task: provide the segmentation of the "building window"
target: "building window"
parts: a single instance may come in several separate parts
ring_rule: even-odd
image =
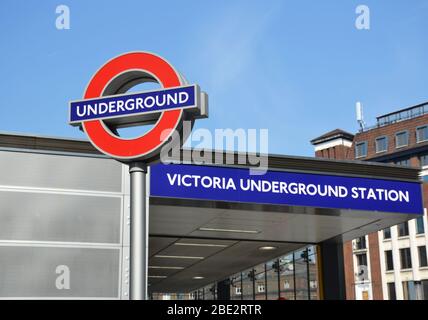
[[[402,282],[403,292],[403,300],[416,300],[416,285],[415,281],[404,281]]]
[[[409,223],[405,222],[403,223],[402,223],[397,226],[398,228],[398,233],[399,237],[407,236],[409,235],[409,231],[408,224]]]
[[[310,280],[309,285],[311,289],[317,289],[318,287],[317,281],[315,280]]]
[[[416,140],[418,143],[421,142],[428,140],[428,125],[424,125],[426,126],[417,127],[416,130]]]
[[[424,225],[423,216],[419,216],[419,217],[415,219],[416,223],[416,234],[423,234],[424,232]]]
[[[215,285],[208,285],[204,290],[205,294],[204,298],[206,299],[204,300],[216,300],[217,294],[217,286]],[[178,300],[184,300],[184,296],[181,295],[183,294],[178,294]]]
[[[410,166],[410,159],[408,158],[401,158],[403,159],[395,160],[394,163],[395,165],[406,166]]]
[[[380,137],[376,138],[375,143],[376,153],[384,152],[387,151],[388,145],[388,140],[386,136],[382,136],[384,137]]]
[[[386,269],[388,271],[394,269],[393,260],[392,250],[388,250],[386,251],[385,252]]]
[[[241,300],[242,298],[241,273],[235,275],[230,278],[230,299],[233,300]]]
[[[265,269],[265,264],[255,267],[256,273],[254,279],[255,277],[255,299],[258,300],[266,300],[267,297],[265,291],[266,276]],[[262,271],[263,272],[258,272],[258,271]],[[263,288],[263,291],[259,291],[262,290]]]
[[[241,277],[242,285],[241,293],[240,297],[244,300],[253,300],[254,298],[254,289],[253,285],[254,277],[254,272],[253,269],[242,272],[242,279]]]
[[[395,136],[396,140],[396,148],[398,148],[403,147],[408,145],[408,131],[402,131],[397,133],[396,134]]]
[[[401,250],[400,248],[400,253],[401,269],[407,269],[412,268],[412,266],[410,248],[402,248]]]
[[[389,300],[396,300],[396,298],[395,283],[393,282],[389,283],[387,283],[388,291],[388,296]]]
[[[355,240],[355,249],[358,250],[366,249],[366,240],[365,236],[361,236],[363,237],[360,237],[356,239]]]
[[[424,154],[419,156],[420,164],[421,167],[426,166],[428,165],[428,154]]]
[[[383,237],[386,241],[386,239],[391,239],[391,229],[389,226],[387,229],[386,227],[383,231]]]
[[[427,256],[426,247],[427,246],[420,246],[418,247],[419,261],[419,267],[424,267],[428,266]]]
[[[408,300],[410,299],[409,294],[410,296],[410,285],[409,287],[410,282],[408,281],[404,281],[402,282],[403,294],[403,300]]]
[[[358,254],[356,255],[357,261],[357,265],[358,267],[363,266],[367,266],[367,256],[364,252],[363,254]]]
[[[230,300],[263,300],[267,299],[306,300],[319,299],[319,281],[318,276],[319,272],[318,265],[319,264],[316,246],[310,246],[293,252],[285,256],[269,261],[265,264],[260,264],[248,270],[236,274],[229,277],[230,285]],[[203,292],[199,290],[194,292],[192,295],[196,299],[202,298],[209,299],[215,294],[217,298],[219,296],[215,291],[216,283],[211,286],[205,286]],[[213,288],[213,294],[208,293]]]
[[[367,142],[366,141],[362,142],[356,143],[355,150],[355,157],[357,158],[366,157],[367,155]]]
[[[428,300],[428,280],[423,280],[421,281],[423,296],[423,300]]]
[[[279,297],[280,284],[279,273],[280,269],[279,260],[274,260],[267,263],[266,264],[266,283],[263,287],[263,291],[258,291],[261,292],[267,292],[267,299],[270,300],[277,300]]]
[[[290,254],[286,256],[279,259],[280,265],[280,294],[281,298],[288,300],[295,300],[294,290],[295,280],[294,282],[295,277],[294,272],[294,254]]]

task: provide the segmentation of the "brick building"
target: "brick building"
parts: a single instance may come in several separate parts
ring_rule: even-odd
[[[344,245],[346,289],[347,299],[423,299],[428,300],[428,266],[427,259],[428,233],[426,208],[424,216],[393,227],[352,240]],[[428,102],[377,117],[376,125],[362,129],[354,135],[339,129],[333,130],[311,141],[314,146],[316,156],[325,158],[336,159],[373,161],[387,163],[395,165],[417,167],[421,169],[421,178],[424,182],[424,207],[427,208],[428,190]]]

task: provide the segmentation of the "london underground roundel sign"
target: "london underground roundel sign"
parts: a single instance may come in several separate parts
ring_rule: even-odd
[[[199,90],[199,86],[187,84],[186,80],[164,59],[154,54],[146,52],[130,52],[116,57],[109,61],[97,71],[88,84],[84,95],[84,99],[70,102],[69,115],[69,124],[76,126],[80,126],[88,136],[92,144],[100,151],[114,158],[125,162],[155,158],[163,145],[175,136],[174,131],[179,133],[181,141],[185,140],[182,122],[187,119],[193,123],[194,119],[207,117],[207,95]],[[154,124],[152,128],[141,136],[132,139],[120,137],[117,132],[117,128],[143,125]],[[132,87],[143,82],[156,82],[161,85],[161,89],[148,91],[125,93]]]

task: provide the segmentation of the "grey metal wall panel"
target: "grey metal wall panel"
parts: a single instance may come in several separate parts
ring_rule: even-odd
[[[119,261],[120,249],[74,248],[44,247],[0,246],[0,297],[81,297],[94,298],[98,297],[111,298],[118,298],[119,278]],[[61,272],[57,273],[58,266],[65,266],[69,269],[70,289],[58,289],[57,284],[58,278],[65,275]]]
[[[121,197],[114,197],[44,193],[0,191],[0,240],[56,241],[69,242],[120,243]]]
[[[121,164],[114,160],[99,158],[68,156],[1,151],[0,154],[0,185],[19,186],[46,188],[51,188],[72,189],[97,191],[120,192],[122,183],[121,174]]]

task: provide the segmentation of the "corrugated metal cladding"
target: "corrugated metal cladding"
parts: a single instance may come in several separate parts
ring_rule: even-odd
[[[0,150],[0,298],[121,298],[121,272],[123,268],[123,246],[129,245],[123,241],[122,227],[123,223],[125,195],[122,187],[124,176],[123,166],[116,161],[98,157],[38,153]]]

